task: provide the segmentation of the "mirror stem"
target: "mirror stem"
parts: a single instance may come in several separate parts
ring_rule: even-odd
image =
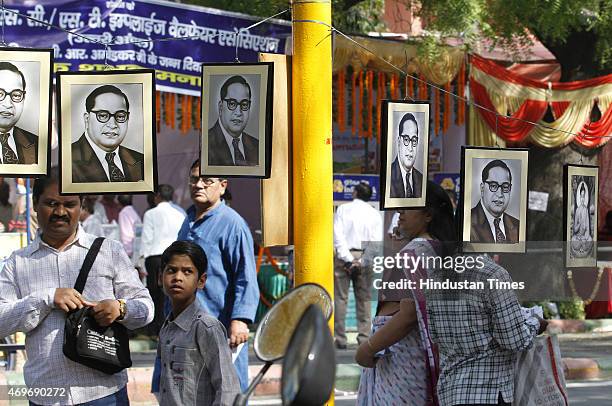
[[[273,363],[269,361],[265,363],[265,364],[251,383],[248,388],[246,392],[238,395],[235,399],[233,406],[245,406],[248,399],[254,390],[256,386],[260,383],[263,377]]]

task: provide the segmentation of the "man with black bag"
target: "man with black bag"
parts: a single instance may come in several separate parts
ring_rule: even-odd
[[[65,356],[64,333],[71,326],[66,324],[67,313],[85,307],[91,307],[89,325],[98,324],[99,330],[88,329],[87,334],[97,331],[111,331],[110,340],[114,332],[142,327],[151,322],[154,313],[152,300],[120,243],[109,240],[103,240],[96,256],[90,254],[90,269],[84,280],[84,287],[81,294],[74,287],[86,257],[97,237],[86,233],[78,226],[81,204],[79,196],[59,196],[57,175],[53,171],[50,176],[37,179],[33,191],[33,204],[38,216],[40,232],[29,246],[13,252],[0,273],[0,338],[21,331],[26,333],[26,351],[28,359],[24,367],[25,385],[31,388],[30,405],[69,405],[108,406],[129,404],[126,386],[127,374],[125,370],[112,374],[110,368],[84,366],[83,360],[75,362]]]

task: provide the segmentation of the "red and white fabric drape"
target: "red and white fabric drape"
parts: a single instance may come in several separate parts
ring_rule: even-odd
[[[612,74],[598,78],[583,81],[569,82],[539,82],[518,75],[484,58],[474,55],[471,60],[470,85],[471,97],[475,103],[489,110],[473,107],[474,111],[471,116],[474,121],[470,134],[470,143],[474,145],[496,145],[495,134],[505,142],[531,142],[539,146],[551,148],[560,147],[575,142],[587,148],[597,148],[606,143],[612,135]],[[596,121],[591,121],[591,113],[597,104],[602,116]],[[551,122],[541,121],[550,105],[554,120]],[[536,126],[525,121],[541,124],[543,126]],[[496,116],[492,111],[498,112],[501,116]]]

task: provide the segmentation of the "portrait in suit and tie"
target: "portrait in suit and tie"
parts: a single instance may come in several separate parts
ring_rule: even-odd
[[[427,159],[429,139],[428,123],[429,119],[429,104],[425,103],[405,102],[384,102],[383,107],[383,117],[388,118],[383,124],[383,143],[388,151],[383,158],[385,165],[381,165],[382,177],[385,181],[384,208],[401,208],[424,207],[427,172]]]
[[[48,153],[48,140],[50,132],[51,115],[50,108],[50,69],[52,57],[51,50],[33,50],[29,52],[4,48],[0,48],[0,175],[30,175],[35,176],[47,173]]]
[[[522,248],[519,243],[525,241],[525,232],[526,204],[527,189],[526,184],[527,152],[523,150],[466,149],[468,156],[464,159],[467,163],[469,155],[470,170],[464,168],[464,176],[469,178],[462,181],[465,186],[464,208],[464,240],[480,252],[516,252]],[[469,216],[465,216],[465,212],[469,212]]]
[[[566,164],[564,168],[564,201],[565,205],[564,224],[565,258],[566,267],[595,267],[597,263],[597,232],[598,210],[599,168],[595,166]]]
[[[270,148],[269,120],[266,118],[271,108],[271,93],[269,89],[271,76],[269,63],[258,63],[260,64],[203,65],[203,98],[206,102],[203,107],[202,146],[202,162],[206,163],[201,169],[203,173],[227,176],[246,176],[261,177],[265,175],[266,163],[266,150]]]
[[[148,175],[153,176],[152,158],[150,154],[153,146],[152,134],[147,131],[152,129],[149,114],[144,108],[145,104],[150,104],[149,95],[142,83],[124,83],[104,74],[106,83],[86,84],[73,84],[70,89],[72,110],[70,116],[70,127],[66,126],[67,122],[62,122],[62,154],[67,150],[66,139],[70,131],[70,177],[67,170],[61,177],[74,187],[85,186],[91,193],[112,192],[133,192],[132,187],[141,192]],[[137,80],[138,76],[128,74],[127,78]],[[62,76],[64,82],[73,76]],[[148,74],[141,79],[147,79]]]

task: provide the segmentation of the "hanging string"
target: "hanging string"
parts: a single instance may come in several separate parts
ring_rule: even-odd
[[[405,91],[404,96],[404,100],[408,100],[408,99],[414,102],[415,101],[411,96],[411,95],[409,91],[409,81],[408,83],[409,76],[405,74],[404,79]],[[406,73],[408,70],[409,60],[407,50],[405,50],[405,65]]]
[[[518,121],[545,129],[555,131],[576,137],[580,137],[580,135],[572,132],[551,127],[547,125],[516,117],[500,114],[496,111],[490,109],[472,101],[465,97],[452,92],[418,77],[410,74],[391,62],[379,56],[374,52],[365,46],[361,44],[346,34],[329,24],[319,20],[292,20],[293,23],[312,23],[324,25],[332,31],[338,34],[346,39],[357,47],[362,49],[375,57],[399,72],[411,77],[419,83],[425,86],[425,88],[430,87],[453,97],[462,101],[467,105],[490,113],[496,115],[496,117],[500,116],[506,119]],[[602,138],[612,138],[612,135],[598,136],[593,137]]]
[[[440,92],[436,89],[433,90],[434,94],[434,133],[436,137],[439,135],[440,127]]]
[[[235,61],[236,63],[240,63],[239,56],[238,58],[239,41],[241,37],[243,29],[244,28],[240,28],[240,29],[236,35],[235,44]]]
[[[496,115],[495,118],[495,131],[494,135],[495,139],[495,145],[498,147],[496,148],[501,148],[498,142],[498,119],[499,115]]]
[[[104,66],[104,70],[110,70],[114,68],[112,66],[108,64],[108,55],[110,46],[107,43],[105,46],[105,53]]]
[[[1,1],[2,12],[2,16],[1,23],[2,21],[2,26],[1,37],[2,35],[1,41],[2,45],[6,45],[5,38],[5,23],[4,0]]]

